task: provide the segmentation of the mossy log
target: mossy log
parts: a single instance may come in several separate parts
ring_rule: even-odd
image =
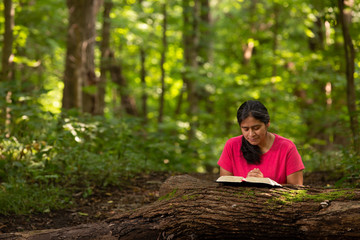
[[[257,239],[360,239],[360,189],[332,189],[286,186],[282,188],[266,188],[226,186],[213,182],[202,180],[186,175],[170,177],[162,186],[160,190],[160,200],[130,212],[125,212],[113,217],[102,223],[96,223],[61,229],[5,234],[0,234],[0,239],[116,239]]]

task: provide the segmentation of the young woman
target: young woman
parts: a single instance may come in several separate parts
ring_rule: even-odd
[[[226,143],[218,163],[220,167],[220,176],[230,175],[248,177],[267,177],[281,184],[286,184],[303,185],[303,172],[304,166],[300,156],[294,143],[290,140],[268,131],[270,124],[270,118],[266,108],[260,101],[247,101],[239,107],[237,114],[238,122],[243,135],[229,139]]]

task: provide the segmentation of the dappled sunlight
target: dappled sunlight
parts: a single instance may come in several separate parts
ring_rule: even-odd
[[[311,181],[329,187],[360,187],[359,92],[360,40],[358,36],[360,19],[360,1],[337,1],[348,5],[343,12],[336,1],[249,1],[241,0],[187,1],[119,0],[103,1],[12,1],[0,4],[1,53],[6,60],[2,62],[0,88],[0,188],[0,214],[20,215],[51,214],[79,203],[94,207],[98,193],[105,202],[99,216],[105,218],[104,208],[117,207],[128,210],[132,192],[139,195],[137,206],[158,199],[160,185],[168,176],[182,173],[218,176],[220,171],[217,163],[227,140],[243,133],[237,121],[237,108],[246,100],[259,100],[269,109],[270,125],[266,130],[282,136],[294,142],[305,165],[305,174],[318,173]],[[292,193],[277,200],[283,204],[305,197],[304,193]],[[73,217],[90,219],[92,213],[83,209],[67,214]],[[124,200],[119,191],[126,189],[127,202],[117,206],[117,198]],[[144,190],[149,184],[157,187],[148,192]]]

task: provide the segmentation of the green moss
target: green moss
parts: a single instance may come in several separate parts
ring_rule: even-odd
[[[184,195],[183,194],[182,199],[187,200],[192,200],[198,197],[198,195],[196,194],[194,195]]]
[[[159,197],[158,201],[159,200],[160,201],[165,200],[167,201],[173,199],[175,197],[177,190],[178,189],[174,189],[174,190],[170,192],[163,196]]]
[[[246,196],[247,197],[251,197],[255,196],[255,192],[254,191],[250,189],[244,188],[245,189],[241,192],[236,193],[237,196],[242,197]]]
[[[281,192],[277,192],[282,194],[269,200],[269,203],[274,202],[287,205],[295,202],[310,201],[322,202],[323,201],[328,200],[330,201],[342,198],[345,199],[352,199],[355,195],[353,191],[347,190],[341,190],[322,193],[316,194],[309,194],[307,190],[289,190],[291,191]]]

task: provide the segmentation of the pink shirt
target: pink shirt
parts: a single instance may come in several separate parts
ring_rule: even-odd
[[[242,141],[242,135],[229,139],[226,143],[224,149],[218,162],[219,166],[228,171],[233,173],[234,176],[241,176],[246,177],[249,171],[257,167],[262,172],[264,176],[272,179],[281,184],[286,183],[286,177],[293,173],[304,169],[304,165],[294,143],[290,140],[275,134],[275,138],[274,142],[270,149],[261,157],[261,163],[258,165],[248,164],[245,159],[240,153]]]

